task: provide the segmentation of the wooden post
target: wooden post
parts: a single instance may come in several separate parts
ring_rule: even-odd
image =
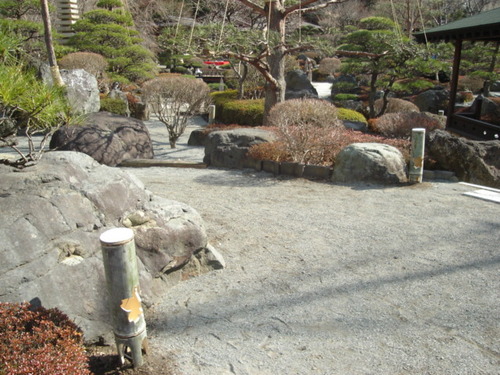
[[[461,56],[462,48],[462,40],[458,38],[455,42],[455,47],[453,67],[451,82],[450,87],[450,97],[448,107],[447,119],[447,123],[446,127],[449,128],[452,123],[452,118],[455,111],[455,105],[457,93],[458,85],[459,73]]]
[[[104,232],[100,237],[102,252],[110,303],[110,309],[113,321],[114,332],[117,349],[122,365],[125,358],[129,359],[135,368],[143,364],[142,349],[147,353],[147,340],[146,325],[141,304],[138,272],[133,230],[126,228],[115,228]],[[128,348],[132,354],[126,353]]]
[[[411,151],[409,171],[409,181],[412,183],[420,183],[422,182],[424,162],[425,138],[425,128],[412,128]]]

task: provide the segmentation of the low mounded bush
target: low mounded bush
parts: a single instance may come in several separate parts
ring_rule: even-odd
[[[438,118],[427,113],[415,112],[403,112],[401,113],[388,113],[381,116],[380,118],[376,119],[370,123],[372,130],[377,132],[385,137],[405,139],[409,139],[413,128],[425,128],[427,132],[437,129],[444,129],[445,125]]]
[[[64,314],[56,309],[46,309],[41,307],[34,309],[27,303],[20,304],[12,303],[0,303],[0,374],[17,375],[25,374],[40,375],[50,374],[55,375],[89,375],[88,362],[83,345],[83,337],[80,329]]]
[[[343,126],[342,122],[338,120],[337,113],[338,109],[332,104],[324,100],[312,99],[292,99],[276,104],[271,110],[269,116],[269,126],[283,127],[290,126],[310,126],[322,128],[339,127]]]
[[[104,73],[108,66],[107,60],[101,55],[96,53],[88,52],[74,52],[76,53],[71,53],[61,58],[58,63],[60,68],[69,70],[76,69],[82,69],[93,75],[98,79],[103,76]]]
[[[106,97],[106,98],[101,99],[100,104],[101,102],[101,106],[100,111],[105,111],[116,114],[124,116],[127,115],[127,103],[126,103],[122,100],[118,98],[110,98]]]
[[[318,69],[319,74],[326,75],[332,75],[336,72],[340,70],[341,64],[341,60],[338,58],[333,57],[331,58],[324,58],[320,61]]]
[[[367,121],[364,115],[356,111],[350,109],[344,108],[338,108],[337,113],[338,118],[341,120],[357,122],[361,122],[367,124]]]
[[[413,112],[420,112],[420,109],[413,103],[407,100],[396,98],[389,98],[387,107],[384,113],[386,114],[390,113]],[[381,110],[383,105],[383,99],[379,99],[375,101],[375,110],[378,114]]]
[[[478,93],[483,87],[484,83],[484,79],[474,76],[464,76],[459,78],[458,85],[458,89],[462,91],[466,91],[469,90],[473,92],[474,93]]]

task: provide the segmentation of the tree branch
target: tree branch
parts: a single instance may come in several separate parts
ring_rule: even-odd
[[[388,51],[386,51],[381,54],[370,53],[366,52],[354,51],[350,51],[336,50],[335,53],[337,55],[351,57],[364,57],[372,59],[379,59],[382,57],[386,56],[388,53]]]
[[[244,5],[250,8],[254,11],[264,16],[266,16],[266,12],[265,12],[264,8],[261,7],[253,2],[249,0],[236,0],[238,1]]]
[[[306,0],[289,7],[285,11],[286,15],[299,12],[306,13],[314,11],[325,8],[332,4],[339,3],[344,3],[350,0],[329,0],[320,4],[312,6],[308,6],[308,5],[319,2],[321,0]]]
[[[277,87],[278,82],[270,73],[269,65],[263,60],[269,53],[265,51],[256,57],[253,57],[242,54],[229,51],[226,51],[222,53],[221,52],[221,56],[226,57],[232,57],[239,60],[246,62],[253,66],[260,72],[267,82],[273,86],[273,87]]]

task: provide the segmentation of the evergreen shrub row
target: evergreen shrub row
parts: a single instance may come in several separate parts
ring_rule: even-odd
[[[210,94],[212,98],[213,102],[216,107],[216,121],[228,124],[236,124],[250,126],[261,126],[263,122],[264,104],[264,99],[237,100],[238,94],[237,90],[225,90],[227,91],[213,92]]]

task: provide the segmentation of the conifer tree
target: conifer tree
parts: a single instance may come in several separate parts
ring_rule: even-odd
[[[123,8],[123,3],[119,0],[100,0],[96,5],[98,9],[87,12],[74,26],[76,34],[70,39],[68,44],[83,52],[92,52],[100,54],[106,58],[109,64],[109,76],[116,81],[141,81],[154,77],[156,66],[153,53],[141,45],[142,40],[138,37],[138,33],[134,28],[131,14]]]

